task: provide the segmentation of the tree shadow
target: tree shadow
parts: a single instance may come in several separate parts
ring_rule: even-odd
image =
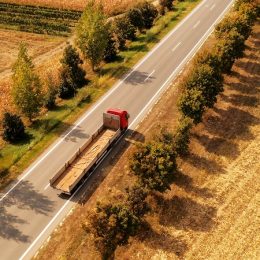
[[[195,133],[191,135],[193,135],[201,145],[203,145],[207,152],[208,151],[209,153],[213,153],[219,156],[223,156],[233,158],[233,159],[239,156],[239,151],[238,146],[234,143],[225,138],[217,137],[211,137],[207,135],[203,134],[202,135],[196,134]]]
[[[162,250],[166,252],[173,253],[177,256],[179,257],[183,257],[188,249],[188,245],[183,239],[181,236],[177,237],[173,237],[173,236],[166,232],[162,232],[160,233],[154,230],[149,223],[145,222],[142,228],[142,232],[141,232],[137,235],[136,239],[143,243],[150,248],[154,250]]]
[[[18,140],[10,142],[9,143],[15,146],[20,146],[29,144],[33,139],[33,135],[31,133],[25,132],[22,138]]]
[[[213,198],[213,195],[211,191],[207,188],[201,188],[194,186],[192,178],[182,172],[183,171],[178,170],[174,175],[173,180],[174,184],[184,189],[186,192],[191,193],[200,197],[208,199],[209,198]]]
[[[225,173],[225,172],[224,168],[214,161],[198,155],[193,153],[190,153],[187,157],[187,162],[188,162],[196,168],[206,171],[209,174],[221,174]]]
[[[143,43],[145,44],[138,44],[132,45],[127,48],[127,51],[140,52],[145,52],[149,50],[147,46],[147,44]]]
[[[52,212],[55,203],[46,196],[37,191],[29,181],[21,181],[11,193],[1,201],[0,212],[0,227],[1,225],[0,233],[0,237],[5,239],[14,240],[22,242],[28,242],[30,238],[19,230],[19,225],[28,224],[27,220],[23,219],[19,216],[14,215],[8,211],[13,207],[23,210],[29,210],[39,214],[47,216],[48,214]]]
[[[254,95],[259,94],[260,91],[259,90],[257,87],[257,86],[253,88],[247,84],[244,84],[240,82],[238,83],[233,82],[227,86],[229,89],[237,91],[241,93],[242,94]],[[222,93],[221,97],[224,96]],[[254,81],[254,79],[251,80]]]
[[[260,123],[260,119],[250,114],[249,112],[241,110],[241,109],[229,106],[227,109],[223,109],[214,107],[213,110],[219,115],[207,117],[207,124],[205,124],[205,127],[208,132],[212,134],[223,138],[227,140],[227,139],[231,140],[232,139],[239,138],[245,140],[250,140],[255,137],[250,131],[249,127]]]
[[[125,79],[125,82],[130,84],[133,85],[139,85],[144,83],[148,83],[152,81],[155,78],[151,76],[150,77],[148,73],[144,72],[137,71],[133,71],[130,76]]]
[[[157,200],[157,204],[160,205],[159,210],[159,221],[161,225],[168,226],[172,226],[179,230],[184,230],[186,231],[191,230],[199,232],[208,232],[212,230],[216,225],[215,219],[217,211],[215,207],[212,207],[207,205],[201,204],[195,201],[190,198],[186,197],[173,196],[173,197],[169,199],[165,199],[162,195],[156,195],[155,198]]]
[[[236,106],[240,106],[257,107],[259,104],[259,99],[254,96],[243,95],[237,94],[231,94],[228,96],[227,96],[223,94],[222,93],[221,98],[226,102],[228,102]],[[256,90],[257,89],[253,90],[256,91]]]
[[[66,136],[66,133],[64,133],[60,136],[65,136],[64,140],[67,142],[71,141],[73,142],[77,142],[77,139],[86,139],[90,137],[90,135],[85,133],[84,134],[84,129],[82,127],[78,126],[72,130],[69,135],[70,136]]]

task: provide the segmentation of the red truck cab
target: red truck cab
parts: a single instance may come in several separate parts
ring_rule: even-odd
[[[118,109],[109,109],[108,108],[107,113],[119,116],[120,118],[120,126],[121,130],[126,130],[128,127],[128,120],[130,116],[129,115],[127,111]]]

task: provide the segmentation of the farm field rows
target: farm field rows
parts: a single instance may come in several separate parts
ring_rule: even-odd
[[[260,258],[260,237],[258,236],[260,223],[259,213],[260,201],[259,193],[260,181],[259,177],[260,169],[259,161],[260,153],[260,94],[259,85],[260,79],[259,42],[260,24],[258,23],[254,28],[253,36],[247,41],[247,48],[244,58],[235,62],[231,76],[225,76],[225,91],[221,94],[215,107],[205,113],[203,122],[193,129],[190,155],[179,162],[179,171],[172,186],[170,191],[163,195],[158,194],[151,199],[151,211],[146,219],[147,225],[137,237],[130,239],[130,243],[117,249],[115,253],[115,259],[251,259],[255,260]],[[52,236],[52,238],[38,254],[36,259],[83,259],[87,254],[90,259],[100,259],[98,254],[94,249],[92,237],[85,234],[81,228],[86,218],[87,211],[95,206],[97,201],[118,201],[122,199],[125,188],[134,182],[134,178],[128,171],[128,159],[133,147],[132,143],[149,139],[163,121],[169,128],[174,128],[177,122],[177,114],[176,101],[179,94],[177,89],[172,87],[162,98],[135,132],[125,140],[119,152],[112,152],[112,160],[100,170],[89,184],[87,202],[76,208]]]

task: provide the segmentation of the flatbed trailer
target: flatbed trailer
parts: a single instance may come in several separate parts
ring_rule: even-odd
[[[50,181],[50,186],[66,194],[71,195],[75,188],[79,183],[90,171],[99,161],[105,153],[119,137],[126,127],[122,128],[122,119],[119,115],[108,113],[103,113],[103,124],[86,142],[77,152],[54,176]],[[124,118],[128,119],[128,114],[124,114]]]

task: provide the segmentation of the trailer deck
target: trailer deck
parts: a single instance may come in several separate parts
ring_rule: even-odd
[[[71,188],[76,181],[89,166],[93,160],[93,158],[97,157],[100,153],[104,152],[105,148],[109,141],[110,140],[115,136],[117,131],[112,129],[106,128],[93,140],[93,141],[90,146],[87,146],[85,150],[81,153],[79,157],[75,159],[75,160],[55,181],[52,185],[55,188],[69,193],[71,190]]]

